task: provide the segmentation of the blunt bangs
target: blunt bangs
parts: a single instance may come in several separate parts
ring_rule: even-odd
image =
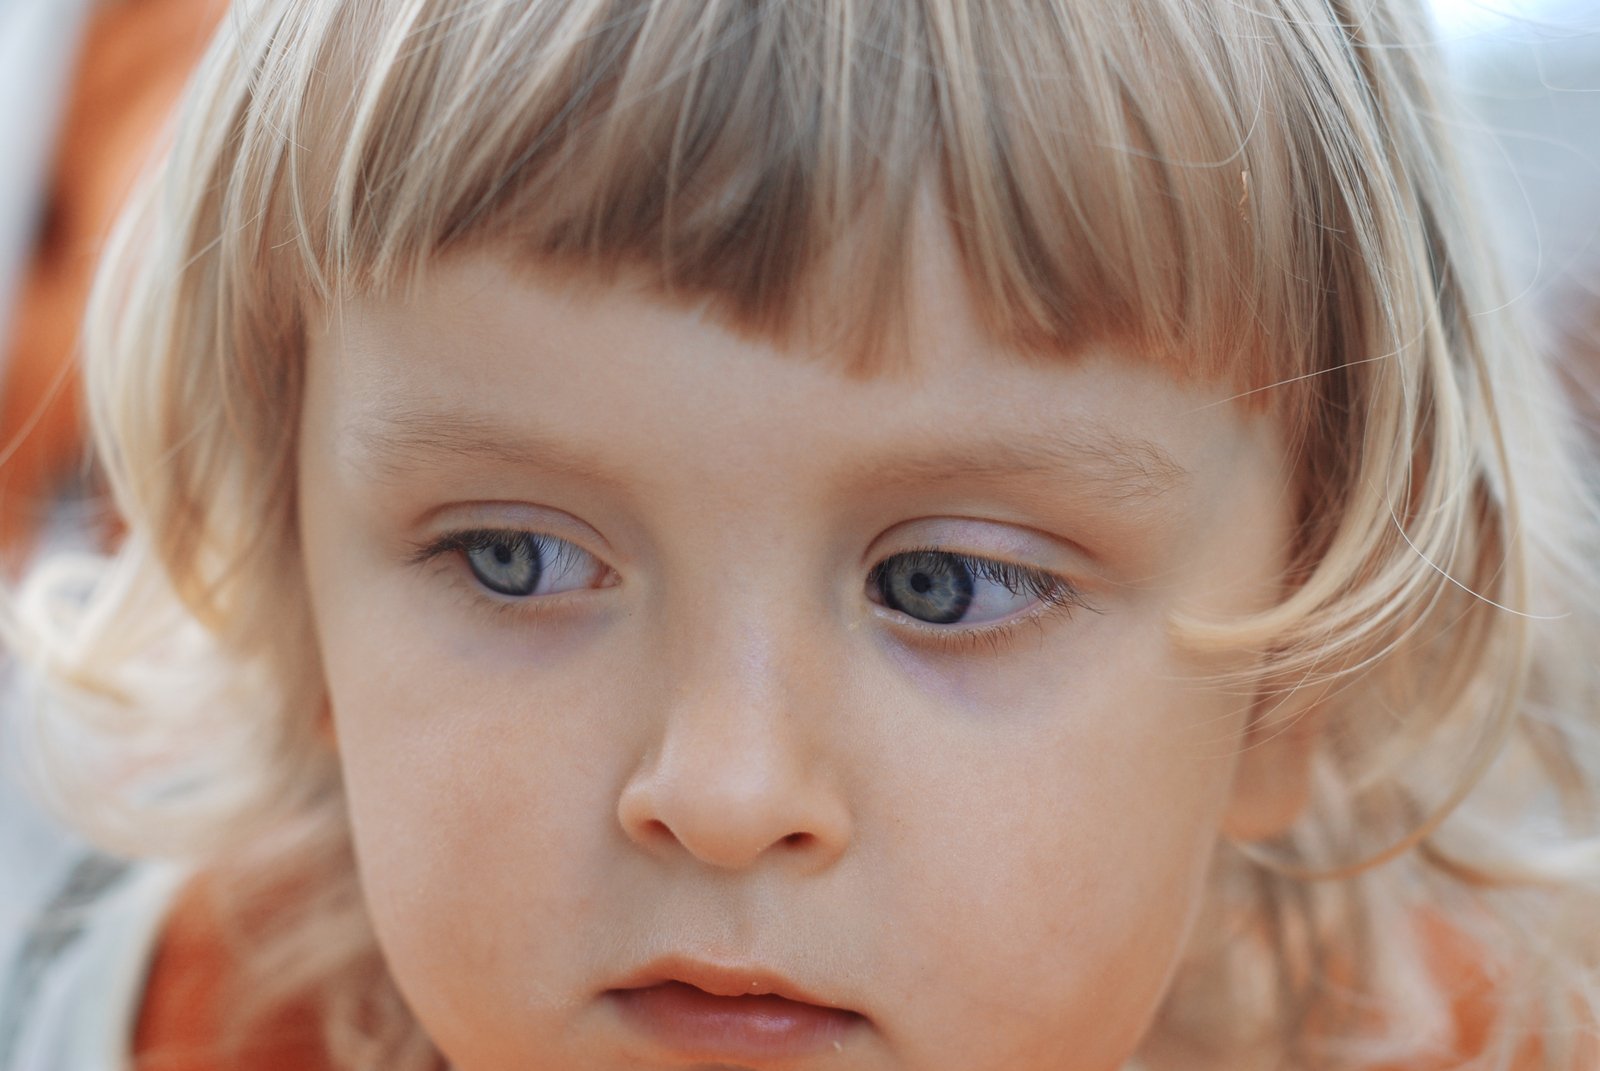
[[[1358,159],[1377,126],[1329,129],[1329,63],[1357,71],[1360,34],[1316,11],[1295,22],[1239,4],[1204,9],[1178,0],[1144,0],[1108,8],[1029,1],[884,3],[853,0],[441,4],[417,0],[380,19],[373,4],[249,5],[236,18],[255,75],[238,113],[220,211],[233,220],[239,293],[263,293],[251,275],[263,266],[312,301],[393,286],[442,252],[492,243],[528,259],[601,272],[640,268],[666,295],[708,301],[738,328],[781,337],[818,310],[842,331],[838,352],[855,364],[880,359],[903,307],[918,202],[929,187],[961,258],[977,307],[998,339],[1025,352],[1063,353],[1113,340],[1196,376],[1225,377],[1247,393],[1373,356],[1353,351],[1352,305],[1376,289],[1363,273],[1357,204],[1372,177],[1329,173],[1328,159]],[[1372,118],[1371,104],[1356,100],[1348,115]]]

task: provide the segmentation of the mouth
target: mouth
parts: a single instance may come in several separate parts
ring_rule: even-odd
[[[604,992],[605,999],[613,1005],[630,1030],[677,1057],[714,1062],[760,1063],[843,1051],[870,1022],[862,1013],[826,1002],[779,975],[757,969],[729,968],[676,959],[657,962]]]

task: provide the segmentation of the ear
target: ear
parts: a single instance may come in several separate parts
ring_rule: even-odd
[[[1249,842],[1267,840],[1285,833],[1303,813],[1309,800],[1312,759],[1322,731],[1324,696],[1322,689],[1305,688],[1287,693],[1269,689],[1258,695],[1242,738],[1229,804],[1224,816],[1222,833],[1232,841]]]

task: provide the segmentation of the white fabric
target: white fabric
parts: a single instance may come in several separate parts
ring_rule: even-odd
[[[132,1034],[156,943],[177,892],[188,874],[182,867],[159,863],[125,864],[92,855],[81,861],[68,883],[78,885],[63,892],[38,917],[8,962],[0,965],[0,998],[10,1006],[0,1008],[0,1071],[126,1071],[130,1066]]]

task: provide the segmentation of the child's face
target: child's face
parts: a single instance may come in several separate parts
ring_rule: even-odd
[[[1258,609],[1277,596],[1292,508],[1283,448],[1270,421],[1116,351],[1031,363],[997,351],[978,329],[946,250],[921,265],[908,367],[853,380],[828,361],[773,353],[702,316],[630,288],[564,289],[478,256],[439,266],[412,300],[355,300],[311,341],[299,478],[305,562],[366,893],[388,965],[426,1029],[464,1071],[698,1067],[1112,1071],[1145,1034],[1188,937],[1218,836],[1263,832],[1292,810],[1299,782],[1283,736],[1249,737],[1252,699],[1206,681],[1222,665],[1186,656],[1169,639],[1170,614]]]

